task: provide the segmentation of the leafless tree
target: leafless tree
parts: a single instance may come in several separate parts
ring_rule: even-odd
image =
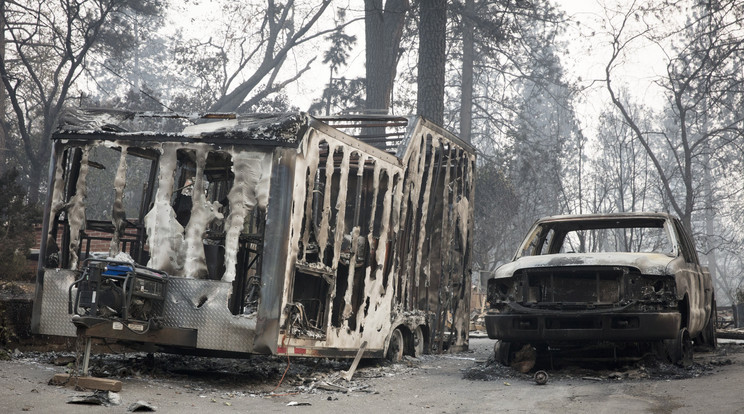
[[[0,62],[0,74],[12,115],[13,133],[8,134],[6,145],[10,150],[19,152],[11,154],[23,168],[31,187],[29,196],[32,201],[38,200],[40,188],[43,184],[50,148],[48,140],[57,123],[60,113],[70,97],[74,84],[86,62],[86,58],[107,32],[106,25],[114,14],[127,8],[138,7],[148,0],[63,0],[52,2],[44,0],[3,1],[3,30],[5,37],[5,56]]]
[[[689,2],[686,24],[677,30],[660,34],[657,27],[669,27],[665,10],[677,10],[665,1],[634,6],[621,15],[618,24],[612,34],[612,54],[605,68],[606,86],[613,103],[650,159],[656,171],[663,194],[663,203],[679,216],[687,229],[695,234],[699,247],[705,255],[718,288],[724,287],[715,272],[719,267],[716,253],[733,240],[725,227],[722,213],[736,194],[728,185],[730,180],[712,178],[717,175],[724,177],[732,173],[730,155],[734,144],[744,136],[744,109],[741,105],[744,95],[741,85],[744,80],[744,5],[734,0],[710,2],[693,0]],[[631,113],[629,100],[618,93],[617,69],[622,63],[625,52],[640,40],[658,45],[666,57],[666,74],[655,81],[665,91],[665,105],[656,126],[646,127],[640,123],[638,113]],[[641,27],[633,32],[630,26]]]
[[[612,54],[605,68],[606,86],[613,103],[632,130],[635,137],[644,148],[656,169],[671,207],[691,232],[693,214],[704,207],[698,203],[706,198],[701,193],[704,189],[699,178],[703,176],[701,166],[711,159],[704,158],[711,149],[724,147],[743,132],[744,112],[739,104],[744,97],[740,87],[742,80],[742,60],[744,56],[744,34],[742,27],[744,7],[737,1],[718,2],[716,9],[698,6],[698,14],[691,16],[691,21],[678,34],[678,42],[685,42],[674,48],[668,48],[667,74],[656,82],[666,90],[666,122],[651,130],[643,128],[638,119],[629,109],[629,103],[619,95],[614,76],[623,54],[633,42],[643,39],[659,42],[652,27],[628,35],[628,24],[640,13],[654,13],[651,9],[630,8],[624,15],[612,38]],[[668,168],[663,158],[668,155],[673,161],[672,168]]]
[[[208,109],[213,112],[226,112],[235,111],[241,107],[250,107],[271,94],[277,92],[298,79],[308,70],[314,58],[306,62],[304,66],[286,79],[277,80],[288,55],[297,46],[327,34],[336,29],[311,31],[333,0],[324,0],[300,7],[294,0],[288,0],[283,5],[272,0],[267,0],[261,23],[254,26],[258,28],[252,39],[257,42],[251,42],[246,38],[238,38],[236,44],[223,43],[211,45],[218,47],[221,56],[227,56],[230,52],[229,48],[236,48],[239,52],[235,62],[221,64],[222,72],[219,98]],[[242,77],[246,77],[244,81],[234,84]],[[247,76],[245,70],[251,71]]]
[[[609,108],[600,115],[597,133],[598,137],[597,153],[593,156],[592,170],[599,172],[594,180],[597,203],[593,212],[632,211],[643,211],[661,204],[659,200],[653,197],[653,188],[650,182],[658,180],[654,169],[646,152],[637,140],[628,125],[616,112]],[[641,105],[635,105],[630,109],[640,125],[648,125],[649,120],[653,113],[650,109]]]

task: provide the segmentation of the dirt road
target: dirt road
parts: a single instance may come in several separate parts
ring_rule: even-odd
[[[471,352],[461,354],[423,357],[392,365],[373,360],[362,364],[350,383],[341,378],[341,371],[349,367],[350,361],[307,360],[293,359],[279,387],[274,389],[287,368],[287,359],[262,357],[245,360],[188,357],[157,354],[153,360],[142,354],[97,355],[92,361],[93,373],[121,380],[124,389],[112,395],[120,400],[119,404],[110,406],[69,404],[68,400],[75,396],[89,396],[93,393],[46,384],[51,377],[69,368],[50,363],[56,358],[70,354],[18,352],[9,361],[0,361],[0,412],[79,413],[124,413],[132,403],[142,400],[163,413],[219,412],[366,413],[406,412],[443,413],[493,412],[556,413],[588,412],[595,413],[636,412],[661,413],[744,413],[744,345],[723,343],[715,353],[696,353],[693,368],[685,369],[649,362],[608,369],[565,367],[559,370],[547,370],[550,377],[548,385],[536,385],[531,374],[524,374],[486,362],[492,350],[493,340],[471,337]]]

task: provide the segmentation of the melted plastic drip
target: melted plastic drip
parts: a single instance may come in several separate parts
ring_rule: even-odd
[[[222,281],[232,282],[236,276],[237,254],[240,234],[244,230],[246,218],[251,210],[259,203],[259,199],[265,203],[268,198],[268,188],[270,169],[266,169],[267,161],[271,159],[269,153],[237,151],[232,153],[234,180],[233,186],[228,195],[230,213],[226,220],[227,230],[225,242],[225,272]]]
[[[171,194],[173,190],[177,159],[176,154],[177,148],[175,144],[164,144],[161,150],[160,165],[158,180],[158,189],[156,194],[153,208],[145,215],[145,225],[148,236],[148,244],[151,254],[148,267],[162,270],[172,275],[180,275],[182,270],[183,256],[181,249],[184,242],[184,228],[176,219],[176,215],[170,203]]]
[[[85,146],[82,152],[82,156],[78,179],[76,185],[76,194],[70,201],[67,206],[67,217],[70,229],[70,240],[69,244],[70,264],[70,269],[76,269],[78,264],[78,249],[80,245],[80,234],[85,228],[86,219],[85,212],[85,201],[87,193],[86,181],[88,170],[88,161],[90,146]]]
[[[124,192],[126,185],[126,180],[127,164],[126,160],[128,147],[122,144],[120,160],[114,181],[115,195],[115,199],[112,210],[112,223],[115,228],[109,249],[109,256],[112,257],[117,255],[120,251],[119,241],[124,229],[123,225],[125,221],[126,215],[123,204]]]
[[[64,186],[65,182],[63,178],[64,168],[63,162],[64,156],[59,156],[56,163],[52,197],[50,215],[51,218],[55,218],[60,211],[64,208]],[[50,225],[47,236],[47,246],[56,246],[56,242],[54,236],[56,229]]]
[[[186,259],[184,267],[184,273],[187,277],[202,278],[206,277],[208,273],[205,256],[203,239],[208,225],[213,221],[225,217],[219,211],[221,204],[217,201],[210,203],[206,200],[205,191],[204,171],[208,153],[206,146],[196,150],[196,174],[194,178],[192,197],[193,205],[189,221],[186,228]]]

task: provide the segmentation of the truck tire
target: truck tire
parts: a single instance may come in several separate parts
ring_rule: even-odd
[[[681,328],[675,339],[665,340],[665,344],[669,361],[676,365],[683,367],[689,367],[693,361],[693,345],[687,328]]]

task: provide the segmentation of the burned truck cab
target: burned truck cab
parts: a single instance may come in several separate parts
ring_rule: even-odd
[[[53,147],[32,329],[42,334],[111,339],[158,349],[220,354],[275,354],[342,357],[354,356],[364,343],[366,357],[408,353],[467,348],[471,239],[474,150],[455,136],[421,118],[316,119],[304,113],[196,116],[101,110],[68,111],[52,139]],[[398,126],[395,142],[385,138],[373,146],[329,125],[335,123],[358,131],[373,123],[379,128]]]
[[[617,346],[665,344],[654,349],[662,350],[675,363],[690,363],[692,356],[692,341],[715,347],[715,302],[710,274],[699,262],[694,244],[678,218],[664,213],[616,213],[604,214],[546,217],[536,222],[519,248],[513,261],[497,269],[495,277],[489,280],[487,298],[491,307],[485,319],[489,337],[498,340],[497,348],[498,358],[507,363],[515,348],[528,344],[544,349],[574,349],[604,344]]]

